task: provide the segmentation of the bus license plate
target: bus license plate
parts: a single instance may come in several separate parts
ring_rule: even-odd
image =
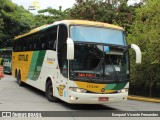
[[[109,101],[109,98],[107,97],[99,97],[99,100],[97,101]]]

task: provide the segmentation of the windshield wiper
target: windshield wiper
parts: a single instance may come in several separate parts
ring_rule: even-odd
[[[103,62],[104,62],[104,58],[101,58],[100,62],[99,63],[96,68],[95,67],[94,73],[99,71],[101,67]]]
[[[110,52],[109,54],[109,60],[113,69],[113,72],[114,70],[116,80],[119,82],[118,72],[117,74],[115,67],[116,66],[114,66],[110,56]],[[113,76],[113,75],[112,74],[112,76]]]

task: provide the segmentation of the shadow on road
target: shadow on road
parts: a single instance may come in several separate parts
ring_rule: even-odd
[[[55,104],[59,104],[61,106],[65,107],[66,109],[75,110],[118,110],[116,109],[105,105],[99,104],[69,104],[60,100]],[[45,93],[42,91],[31,86],[27,84],[24,85],[24,89],[25,89],[36,94],[37,95],[46,99],[48,98],[45,97]],[[15,84],[18,84],[16,82],[15,80]]]
[[[73,104],[63,103],[64,107],[68,108],[72,110],[106,110],[104,111],[109,110],[117,110],[117,109],[110,107],[106,106],[106,105],[92,104]]]

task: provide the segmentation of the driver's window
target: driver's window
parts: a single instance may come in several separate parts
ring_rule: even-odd
[[[66,39],[67,41],[68,36],[67,27],[64,25],[59,25],[58,40],[58,61],[60,70],[62,75],[67,78],[68,76],[68,61],[66,56],[67,50]]]

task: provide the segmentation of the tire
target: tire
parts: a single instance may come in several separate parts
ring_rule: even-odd
[[[17,69],[15,72],[15,78],[17,78]]]
[[[46,89],[45,94],[48,100],[48,101],[53,102],[58,102],[58,98],[54,97],[53,94],[53,86],[51,81],[48,81],[46,84]]]
[[[17,75],[17,82],[19,85],[20,86],[24,86],[24,84],[21,80],[21,76],[20,71]]]

